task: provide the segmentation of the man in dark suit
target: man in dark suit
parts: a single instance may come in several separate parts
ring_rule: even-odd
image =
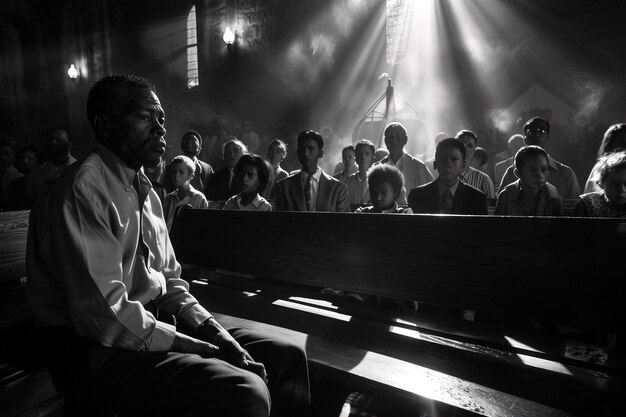
[[[239,192],[236,180],[234,176],[234,168],[237,163],[243,154],[247,153],[247,149],[245,145],[233,136],[231,136],[231,139],[225,143],[223,151],[223,159],[226,166],[216,172],[210,177],[206,191],[206,196],[208,200],[215,201],[225,201]]]
[[[206,190],[210,177],[214,172],[212,167],[207,163],[199,159],[198,156],[202,149],[202,139],[200,134],[194,130],[186,131],[181,140],[181,147],[183,154],[191,159],[195,165],[195,170],[194,175],[190,183],[196,190],[206,194]],[[173,191],[177,188],[172,184],[170,164],[166,168],[163,181],[165,189],[168,193]]]
[[[300,133],[297,140],[297,157],[302,166],[300,171],[278,182],[276,186],[276,207],[278,211],[312,211],[335,212],[348,212],[350,208],[348,196],[347,186],[324,172],[318,165],[318,161],[324,154],[324,143],[321,134],[311,129]]]
[[[437,179],[427,184],[418,187],[411,190],[408,196],[408,204],[414,213],[437,213],[487,215],[487,202],[486,195],[479,190],[459,180],[459,174],[465,170],[467,164],[466,157],[467,153],[464,143],[458,139],[448,138],[443,140],[437,145],[434,165],[440,175]]]

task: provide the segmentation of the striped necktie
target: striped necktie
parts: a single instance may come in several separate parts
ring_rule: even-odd
[[[312,176],[308,175],[306,179],[305,186],[305,193],[306,209],[307,211],[311,211],[311,205],[312,195],[311,184]]]

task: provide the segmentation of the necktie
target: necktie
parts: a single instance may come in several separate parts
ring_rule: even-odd
[[[234,177],[232,168],[230,171],[229,169],[229,174],[228,187],[227,192],[229,195],[230,198],[230,194],[232,187],[233,177],[233,175]]]
[[[442,196],[441,201],[441,213],[450,213],[453,204],[454,198],[454,197],[451,192],[448,188]]]
[[[306,179],[305,186],[305,193],[306,209],[307,211],[311,211],[311,200],[312,198],[311,193],[312,195],[311,188],[311,175],[308,175]]]

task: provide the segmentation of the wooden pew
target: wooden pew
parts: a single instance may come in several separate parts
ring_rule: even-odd
[[[0,212],[0,340],[0,414],[4,416],[57,416],[62,414],[63,401],[55,389],[49,374],[41,358],[39,346],[33,331],[31,311],[26,298],[26,267],[25,262],[26,244],[29,221],[29,211],[17,211],[13,212]]]
[[[185,263],[186,276],[192,283],[192,292],[227,325],[255,327],[297,339],[306,347],[314,373],[339,380],[363,390],[398,395],[447,415],[463,412],[492,416],[568,415],[621,415],[626,409],[623,393],[626,388],[624,352],[596,343],[598,335],[622,333],[625,325],[624,288],[625,266],[619,255],[626,242],[626,221],[610,219],[371,215],[316,213],[260,213],[202,210],[183,210],[170,233],[179,260]],[[401,312],[370,303],[350,303],[341,298],[323,297],[318,291],[324,287],[420,302],[422,306],[477,311],[477,320],[471,323],[436,311]],[[591,342],[563,337],[555,329],[570,329],[597,337]]]

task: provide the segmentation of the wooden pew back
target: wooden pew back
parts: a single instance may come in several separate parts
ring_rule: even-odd
[[[495,313],[504,317],[518,317],[618,331],[624,330],[625,308],[621,300],[625,285],[626,267],[619,254],[626,243],[626,220],[574,218],[529,218],[478,216],[396,215],[281,212],[264,213],[189,209],[181,212],[171,236],[180,261],[187,263],[317,287],[326,287],[418,301],[448,307]]]

